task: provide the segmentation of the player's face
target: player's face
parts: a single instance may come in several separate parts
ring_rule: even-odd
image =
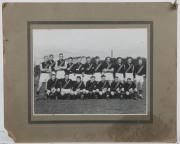
[[[130,59],[128,59],[128,63],[131,63],[133,61]]]
[[[59,59],[62,60],[63,59],[63,55],[59,55]]]
[[[65,75],[65,79],[68,80],[69,79],[69,75]]]
[[[57,77],[53,74],[51,77],[53,80]]]
[[[127,82],[130,83],[131,83],[131,79],[128,79]]]
[[[95,78],[91,78],[92,83],[94,80],[95,82]]]
[[[82,59],[80,58],[78,58],[78,63],[81,63]]]
[[[69,63],[72,63],[72,59],[69,59]]]
[[[76,78],[76,80],[79,84],[81,80],[80,78]]]
[[[106,61],[108,63],[110,63],[110,58],[107,58]]]
[[[121,63],[123,61],[120,59],[118,59],[118,63]]]
[[[116,83],[118,80],[117,76],[115,79]]]
[[[139,60],[139,64],[142,64],[142,60]]]
[[[96,58],[95,61],[98,62],[101,60],[98,58]]]
[[[44,57],[44,60],[45,62],[48,61],[48,57]]]
[[[90,63],[91,59],[89,58],[87,58],[86,62],[87,60],[87,63]]]
[[[53,60],[53,58],[55,57],[51,56],[50,55],[49,60]]]
[[[106,77],[102,77],[102,81],[105,81],[106,79]]]

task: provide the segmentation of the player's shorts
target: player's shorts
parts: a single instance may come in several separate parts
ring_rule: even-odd
[[[102,91],[99,91],[100,96],[101,95],[107,92],[107,89],[103,89]]]
[[[95,76],[96,81],[101,81],[101,73],[99,72],[95,73],[92,75]]]
[[[39,81],[42,82],[49,82],[47,81],[51,78],[50,77],[49,73],[42,73],[41,72]]]
[[[143,76],[136,75],[136,82],[143,82],[144,80]]]
[[[110,80],[110,81],[114,80],[113,73],[105,73],[106,79],[106,80]]]
[[[124,75],[121,73],[116,73],[115,76],[116,76],[120,79],[118,80],[124,80]]]
[[[86,90],[84,89],[82,90],[78,90],[71,92],[75,95],[85,93]]]
[[[127,78],[131,78],[131,80],[134,80],[133,73],[126,73],[126,81],[127,79]]]
[[[62,69],[61,71],[57,71],[56,77],[59,79],[65,78],[64,77],[65,73]]]
[[[92,75],[93,74],[84,74],[83,81],[87,82],[89,79],[90,81],[90,79]]]
[[[73,80],[71,81],[76,81],[76,76],[73,74],[69,74],[69,79]]]
[[[67,94],[71,94],[72,92],[72,90],[70,89],[63,89],[62,87],[61,92],[62,93]]]
[[[91,93],[95,93],[96,91],[97,90],[88,91],[90,90],[85,90],[86,95],[87,94]]]
[[[82,74],[74,74],[76,75],[74,76],[76,81],[77,76],[80,76],[82,81],[83,79]]]
[[[120,91],[116,92],[112,91],[110,93],[111,95],[115,95],[116,93],[120,93]]]

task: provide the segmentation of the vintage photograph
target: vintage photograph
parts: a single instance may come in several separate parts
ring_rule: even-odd
[[[146,92],[148,78],[147,80],[147,43],[148,39],[147,34],[147,28],[117,28],[115,29],[33,29],[33,54],[34,76],[34,92],[33,103],[34,115],[47,114],[73,114],[80,115],[84,114],[88,115],[91,114],[134,115],[147,115],[147,104],[148,96]]]

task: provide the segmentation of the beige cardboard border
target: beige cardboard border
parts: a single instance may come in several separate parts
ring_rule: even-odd
[[[5,127],[8,131],[9,135],[17,142],[121,142],[176,142],[177,135],[176,128],[177,89],[177,74],[176,70],[177,62],[177,10],[173,8],[172,3],[7,3],[3,10],[4,53],[4,93]],[[28,81],[28,72],[27,57],[28,53],[27,48],[27,21],[153,21],[154,28],[153,39],[153,106],[153,124],[141,124],[103,123],[84,124],[80,123],[72,124],[28,124],[28,98],[27,100],[28,89],[27,85]]]

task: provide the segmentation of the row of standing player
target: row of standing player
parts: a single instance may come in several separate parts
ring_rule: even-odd
[[[101,81],[101,75],[105,75],[110,84],[116,75],[122,82],[127,78],[131,78],[131,79],[136,81],[136,85],[138,89],[140,96],[142,96],[142,88],[143,78],[146,74],[146,67],[141,58],[138,59],[138,62],[135,66],[132,62],[132,58],[131,57],[127,58],[127,64],[122,63],[122,58],[120,57],[117,58],[117,63],[115,64],[111,63],[111,59],[110,57],[106,57],[105,62],[100,62],[100,59],[97,55],[95,58],[95,62],[91,64],[91,58],[89,57],[86,58],[86,63],[84,64],[80,63],[82,59],[79,56],[77,64],[72,62],[73,61],[72,57],[69,58],[69,62],[67,63],[63,58],[63,53],[59,54],[59,59],[56,63],[53,59],[53,55],[47,56],[44,57],[44,61],[40,65],[41,75],[40,73],[39,85],[37,89],[37,94],[38,94],[43,82],[47,82],[50,76],[50,72],[55,71],[56,71],[56,77],[59,79],[63,78],[65,73],[69,73],[69,78],[75,81],[77,76],[81,77],[81,78],[85,83],[89,80],[92,75],[96,77],[96,81]]]
[[[77,76],[76,81],[73,82],[70,78],[69,80],[69,75],[70,74],[66,73],[63,79],[58,79],[56,78],[56,74],[57,73],[53,72],[51,74],[51,78],[48,80],[46,93],[47,99],[95,99],[99,99],[120,98],[120,99],[127,98],[132,98],[137,99],[137,97],[142,98],[138,94],[137,90],[136,85],[132,80],[131,82],[131,78],[128,78],[127,82],[123,83],[119,81],[118,77],[116,76],[111,84],[106,80],[106,76],[104,75],[101,76],[101,81],[97,82],[95,79],[95,76],[91,76],[89,81],[88,79],[88,82],[87,80],[86,87],[80,76]]]

